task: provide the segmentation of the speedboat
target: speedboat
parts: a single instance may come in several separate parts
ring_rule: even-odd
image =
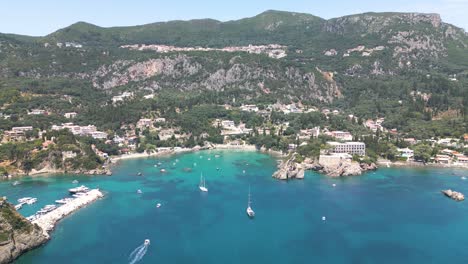
[[[139,188],[137,191],[138,194],[142,194],[142,192]]]
[[[206,188],[206,184],[204,179],[201,173],[199,188],[202,192],[208,192],[208,189]]]
[[[165,169],[161,169],[160,171],[161,173],[165,173],[167,171]]]
[[[249,186],[248,202],[248,206],[246,210],[246,212],[249,218],[253,218],[255,217],[255,213],[253,209],[251,207],[251,201],[250,188]]]
[[[142,174],[143,173],[139,172],[138,171],[137,176],[142,176]]]
[[[149,239],[145,239],[144,244],[146,246],[148,246],[150,244],[150,240]]]
[[[83,185],[80,186],[75,188],[68,189],[70,190],[68,191],[72,194],[87,192],[89,191],[89,188]]]
[[[161,203],[157,203],[156,207],[159,208],[161,207]]]

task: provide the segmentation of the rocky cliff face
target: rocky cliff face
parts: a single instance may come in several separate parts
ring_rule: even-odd
[[[283,68],[279,65],[272,65],[265,67],[257,63],[249,62],[242,62],[240,56],[234,56],[228,61],[209,57],[203,58],[180,54],[163,56],[157,59],[151,59],[143,61],[121,60],[109,65],[102,65],[92,76],[94,87],[107,90],[126,85],[130,85],[138,89],[149,88],[153,90],[170,89],[182,91],[194,91],[199,90],[222,91],[232,88],[240,89],[258,93],[276,93],[294,97],[301,95],[303,99],[313,99],[325,102],[331,102],[335,99],[341,97],[341,91],[336,82],[332,79],[318,81],[314,71],[307,72],[292,66]]]
[[[45,243],[47,239],[44,235],[42,230],[37,225],[33,225],[18,213],[16,211],[13,206],[4,199],[0,197],[0,264],[13,262],[18,257],[22,254]]]

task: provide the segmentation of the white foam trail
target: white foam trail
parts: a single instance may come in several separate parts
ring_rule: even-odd
[[[129,264],[134,264],[142,259],[146,253],[149,246],[144,244],[138,247],[130,254],[129,259],[130,260]]]

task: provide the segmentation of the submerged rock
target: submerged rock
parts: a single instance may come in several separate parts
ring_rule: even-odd
[[[456,201],[462,201],[464,200],[464,196],[463,194],[459,192],[453,191],[450,189],[446,190],[442,190],[442,193],[446,195],[448,197]]]
[[[48,239],[44,234],[42,229],[38,226],[32,224],[17,212],[11,204],[7,202],[4,198],[0,198],[0,264],[12,262],[22,254],[45,243]]]

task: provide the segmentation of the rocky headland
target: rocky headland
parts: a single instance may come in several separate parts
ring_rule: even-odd
[[[317,171],[331,177],[352,176],[357,175],[361,175],[363,172],[371,170],[376,170],[377,166],[373,163],[369,164],[365,163],[361,163],[348,159],[332,158],[334,159],[326,158],[329,156],[321,156],[318,161],[308,158],[304,159],[302,162],[298,162],[296,158],[298,154],[297,153],[293,153],[279,164],[278,169],[272,176],[272,177],[283,180],[293,179],[303,179],[306,170],[312,170]]]
[[[48,237],[44,235],[43,230],[38,225],[32,224],[17,212],[11,204],[7,202],[5,198],[0,198],[0,264],[12,262],[22,254],[43,244],[48,241]]]

